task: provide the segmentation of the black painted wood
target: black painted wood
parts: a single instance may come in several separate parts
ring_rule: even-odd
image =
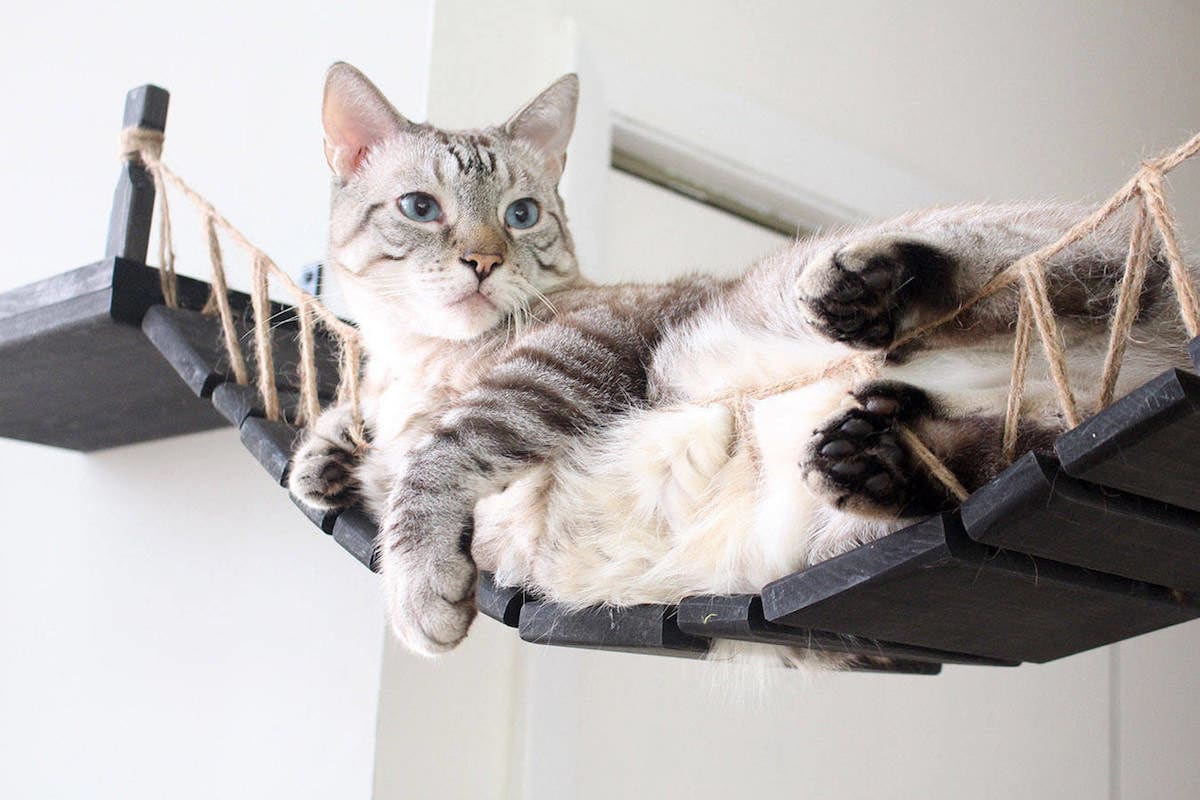
[[[239,434],[241,441],[277,484],[281,486],[286,485],[291,453],[299,432],[297,428],[284,422],[277,422],[255,417],[249,417],[243,421]]]
[[[541,601],[533,601],[522,604],[519,617],[519,634],[523,640],[538,644],[696,658],[704,656],[708,649],[708,641],[682,633],[676,624],[673,607],[662,605],[640,605],[620,608],[597,607],[576,611],[569,611],[557,604]]]
[[[1065,472],[1075,477],[1200,512],[1200,389],[1200,377],[1173,368],[1131,392],[1108,408],[1060,437],[1056,443],[1056,452]]]
[[[677,610],[677,625],[682,632],[696,637],[729,639],[881,659],[918,662],[1005,666],[1013,666],[1016,662],[882,641],[824,631],[791,627],[768,621],[763,614],[761,597],[750,594],[694,596],[682,599]]]
[[[219,355],[221,351],[220,343],[211,339],[211,320],[196,311],[159,305],[149,308],[142,321],[142,331],[177,372],[187,386],[197,397],[208,398],[216,387],[228,379],[218,368]]]
[[[325,510],[315,509],[309,506],[294,495],[289,493],[290,498],[306,517],[323,532],[327,534],[332,534],[338,517],[340,513],[338,510]]]
[[[156,306],[148,311],[142,323],[143,331],[198,397],[208,397],[219,384],[236,380],[225,346],[219,319],[190,308],[171,308]],[[291,307],[272,303],[273,360],[282,408],[288,419],[294,419],[299,387],[300,351]],[[318,381],[318,393],[323,401],[331,400],[336,391],[338,376],[337,347],[326,335],[318,335],[315,340]],[[256,351],[249,344],[253,335],[249,296],[239,292],[230,292],[230,303],[237,317],[235,322],[250,376],[256,376],[257,364]],[[251,407],[251,413],[263,414],[256,401]]]
[[[1200,616],[1200,607],[1191,599],[1177,600],[1167,589],[979,545],[967,537],[956,514],[930,519],[763,587],[763,615],[775,622],[1006,660],[1044,662],[1125,639]]]
[[[154,208],[155,188],[153,180],[139,160],[130,160],[123,163],[113,200],[106,249],[106,257],[118,257],[144,263],[146,259]],[[158,86],[145,85],[132,90],[127,94],[122,127],[140,127],[164,132],[169,102],[169,93]]]
[[[521,608],[526,600],[524,591],[520,587],[498,586],[491,572],[481,571],[478,578],[476,590],[476,603],[480,612],[510,627],[518,628]]]
[[[248,416],[264,417],[265,413],[258,390],[251,386],[228,382],[224,382],[216,386],[212,393],[211,398],[214,408],[234,426],[239,427]],[[279,395],[281,415],[286,419],[294,419],[299,403],[299,395],[292,391],[280,390]]]
[[[214,408],[233,425],[239,428],[248,416],[266,416],[261,405],[258,391],[253,387],[230,382],[220,383],[213,391],[211,398]]]
[[[378,571],[378,566],[374,546],[377,527],[364,510],[358,507],[352,507],[338,516],[333,528],[333,539],[365,566],[374,571]]]
[[[110,259],[0,294],[0,436],[77,450],[90,451],[220,427],[222,420],[207,403],[199,403],[137,327],[148,307],[161,302],[157,271],[122,259]],[[188,279],[180,279],[180,300],[203,303],[208,285]]]
[[[1111,489],[1092,485],[1063,474],[1055,460],[1027,454],[992,482],[975,492],[961,507],[961,518],[967,534],[977,542],[1176,589],[1200,591],[1200,514]]]

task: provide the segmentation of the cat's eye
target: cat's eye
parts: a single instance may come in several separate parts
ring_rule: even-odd
[[[531,198],[523,198],[515,201],[509,205],[505,212],[505,222],[510,228],[523,229],[531,227],[538,221],[540,215],[538,204]]]
[[[438,220],[441,216],[442,211],[437,201],[430,195],[423,192],[411,192],[400,197],[398,203],[401,212],[410,219],[419,222],[430,222]]]

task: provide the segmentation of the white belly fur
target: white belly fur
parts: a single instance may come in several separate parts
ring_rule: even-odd
[[[888,526],[841,518],[807,492],[798,465],[808,438],[831,415],[850,400],[850,378],[831,379],[748,403],[740,423],[731,406],[714,402],[633,412],[600,435],[575,443],[572,451],[549,467],[540,467],[477,507],[475,554],[482,568],[495,570],[500,583],[530,585],[550,599],[570,605],[672,603],[689,594],[756,592],[766,583],[889,530]],[[1000,342],[991,345],[919,354],[906,364],[886,367],[879,376],[918,385],[951,400],[957,411],[1001,414],[1008,388],[1011,352]],[[821,346],[773,342],[769,348],[777,371],[805,374]],[[1053,389],[1037,359],[1031,366],[1024,407],[1036,414],[1052,417],[1056,410]],[[726,365],[739,363],[716,350],[692,349],[702,363],[673,364],[676,374],[714,376],[714,359]],[[1092,386],[1100,353],[1076,353],[1077,386]],[[1153,362],[1133,353],[1121,384],[1131,386],[1148,378]],[[760,371],[722,377],[725,386],[772,383],[783,378]]]

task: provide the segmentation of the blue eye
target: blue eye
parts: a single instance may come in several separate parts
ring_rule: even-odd
[[[512,228],[521,229],[532,227],[539,220],[539,208],[536,202],[530,198],[522,198],[511,203],[505,212],[505,223]]]
[[[418,222],[430,222],[438,220],[442,213],[439,203],[430,195],[422,192],[411,192],[399,198],[399,208],[406,217]]]

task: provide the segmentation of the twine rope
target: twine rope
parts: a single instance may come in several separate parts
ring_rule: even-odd
[[[317,322],[336,339],[340,354],[338,397],[351,399],[352,437],[358,447],[366,447],[364,427],[359,400],[359,386],[361,367],[359,333],[303,289],[263,251],[201,195],[161,161],[164,133],[135,127],[124,129],[121,134],[121,153],[124,158],[140,161],[154,179],[160,222],[160,276],[165,304],[177,308],[176,278],[166,186],[170,184],[190,201],[205,221],[206,231],[210,231],[209,247],[216,304],[221,317],[227,353],[239,384],[249,381],[229,306],[223,262],[215,230],[220,229],[249,256],[252,270],[255,358],[258,365],[258,388],[267,418],[274,420],[280,418],[280,402],[274,376],[269,295],[270,280],[274,278],[291,294],[299,311],[301,356],[299,364],[301,399],[297,421],[311,422],[319,411],[314,327]]]
[[[211,215],[205,215],[204,222],[210,257],[212,279],[212,288],[204,310],[210,314],[214,305],[219,313],[226,350],[238,384],[244,385],[248,383],[248,373],[238,337],[229,301],[222,255],[216,225]]]
[[[1065,342],[1054,312],[1046,276],[1046,264],[1068,247],[1084,239],[1132,200],[1137,204],[1125,267],[1116,293],[1097,411],[1111,403],[1146,277],[1153,233],[1160,237],[1183,324],[1192,338],[1200,334],[1200,299],[1187,271],[1164,186],[1165,175],[1200,152],[1199,132],[1170,153],[1148,161],[1109,199],[1052,243],[1026,255],[996,273],[978,292],[962,300],[956,308],[900,337],[881,353],[855,353],[822,369],[749,392],[728,393],[711,399],[743,411],[748,401],[791,391],[837,375],[877,376],[890,354],[960,318],[965,312],[1004,289],[1014,288],[1018,296],[1012,367],[1001,444],[1005,459],[1015,459],[1019,424],[1034,330],[1038,335],[1063,417],[1072,428],[1082,420],[1070,380]],[[177,306],[175,263],[165,186],[169,183],[189,199],[206,221],[213,278],[213,295],[220,315],[228,354],[239,382],[248,380],[232,320],[217,232],[218,227],[251,257],[257,384],[268,418],[279,418],[279,398],[275,383],[270,326],[269,283],[274,276],[295,298],[300,330],[300,401],[296,419],[311,423],[319,412],[314,329],[317,322],[339,341],[338,402],[348,404],[352,414],[351,438],[359,448],[367,447],[360,405],[361,335],[300,286],[201,195],[162,162],[163,132],[128,127],[121,132],[121,156],[141,162],[154,179],[158,201],[160,273],[165,303]],[[960,501],[968,495],[964,486],[938,456],[908,427],[898,429],[914,457]]]

